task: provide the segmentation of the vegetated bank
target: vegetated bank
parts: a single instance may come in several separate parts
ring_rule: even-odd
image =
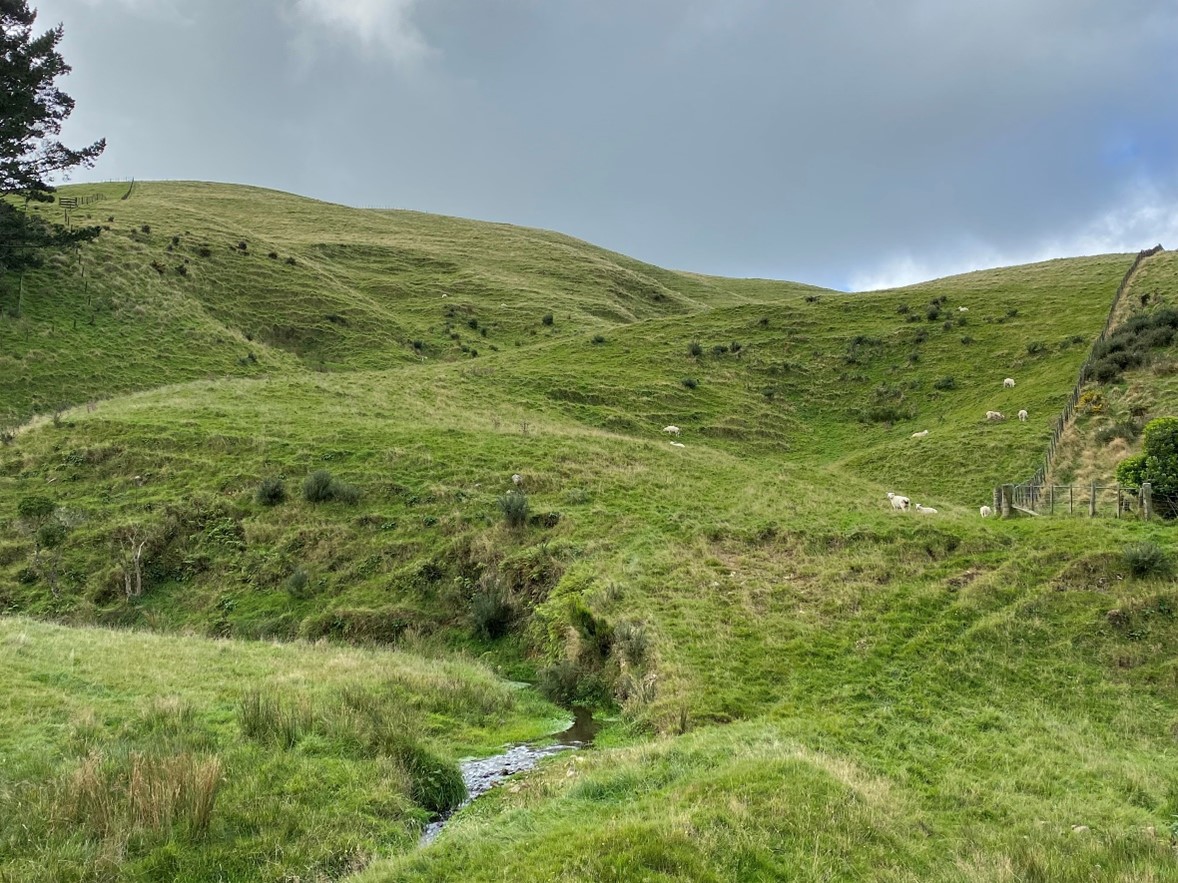
[[[1172,767],[1174,599],[1167,580],[1132,576],[1122,549],[1145,539],[1169,546],[1166,526],[1097,522],[983,523],[976,508],[1003,477],[1032,470],[1131,257],[1119,255],[1005,268],[867,296],[687,277],[673,312],[599,316],[608,285],[593,275],[527,291],[527,323],[497,331],[479,312],[486,303],[441,283],[403,307],[416,336],[458,344],[444,352],[406,345],[404,360],[374,370],[366,351],[320,364],[291,348],[241,368],[251,376],[210,378],[70,408],[0,449],[0,505],[11,514],[29,497],[50,498],[65,536],[34,563],[35,524],[0,545],[5,606],[46,617],[245,637],[415,641],[482,652],[505,672],[538,680],[560,702],[616,703],[643,744],[556,763],[550,772],[466,810],[428,851],[371,872],[373,879],[626,878],[714,879],[799,874],[806,880],[877,872],[877,879],[1087,879],[1097,863],[1115,880],[1164,879],[1173,870],[1167,825],[1178,795]],[[142,541],[143,594],[127,591],[126,536]],[[888,511],[889,489],[941,510],[935,518]],[[330,209],[334,227],[371,237],[369,214]],[[479,229],[466,225],[455,251],[480,267]],[[380,217],[385,244],[425,218]],[[446,315],[460,296],[476,308],[477,330]],[[535,236],[532,259],[551,246],[564,262],[573,243]],[[1024,409],[1032,420],[987,423],[985,411]],[[225,202],[245,218],[252,195],[225,193]],[[671,291],[679,275],[648,271]],[[372,280],[387,256],[366,258]],[[327,323],[349,335],[365,323]],[[662,427],[680,426],[677,449]],[[56,561],[56,595],[44,573]]]

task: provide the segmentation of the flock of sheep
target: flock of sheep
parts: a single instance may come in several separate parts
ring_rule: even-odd
[[[890,492],[886,495],[893,509],[897,511],[908,511],[910,507],[920,514],[937,514],[937,509],[917,504],[912,504],[909,497]],[[1000,421],[1006,419],[1005,415],[995,410],[988,410],[986,414],[986,421]],[[979,510],[981,517],[986,518],[994,514],[992,507],[984,504]],[[1016,381],[1012,378],[1008,377],[1003,380],[1003,387],[1010,390],[1016,386]],[[912,433],[911,438],[924,438],[929,436],[930,431],[927,429]],[[1026,409],[1021,409],[1017,415],[1020,422],[1026,422],[1030,416]]]

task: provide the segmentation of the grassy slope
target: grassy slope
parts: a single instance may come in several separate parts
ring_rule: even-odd
[[[504,590],[528,625],[526,638],[507,642],[585,663],[589,621],[644,630],[648,641],[619,642],[600,672],[630,690],[621,697],[627,717],[665,734],[697,729],[688,736],[599,756],[481,806],[425,853],[382,873],[386,878],[753,879],[795,870],[800,879],[848,878],[921,879],[1089,879],[1095,862],[1113,879],[1165,879],[1174,872],[1170,852],[1143,833],[1178,812],[1178,785],[1172,773],[1174,586],[1124,579],[1116,553],[1125,542],[1166,531],[1129,523],[982,523],[975,511],[995,482],[1029,474],[1087,347],[1129,258],[1110,256],[974,274],[895,292],[850,296],[642,271],[676,293],[647,314],[599,316],[619,295],[592,273],[549,331],[536,318],[552,300],[528,294],[526,317],[494,353],[457,322],[479,359],[371,369],[367,350],[350,354],[347,374],[288,372],[258,357],[266,378],[210,380],[119,398],[23,436],[0,456],[0,506],[46,488],[75,516],[60,600],[17,578],[27,562],[27,541],[14,535],[0,543],[0,583],[9,607],[67,618],[135,622],[249,636],[316,634],[391,637],[408,628],[509,658],[513,651],[471,639],[471,603],[490,588]],[[285,474],[291,487],[323,465],[362,488],[359,505],[258,507],[251,493],[264,475]],[[109,539],[116,524],[134,520],[161,533],[145,600],[123,603]],[[495,501],[520,471],[534,510],[562,517],[515,532],[500,525]],[[402,326],[446,342],[442,306],[396,308]],[[893,488],[942,509],[936,520],[891,515],[881,496]],[[503,232],[467,226],[460,244],[434,244],[432,258],[463,252],[474,265],[501,249],[469,254],[469,238]],[[291,597],[282,583],[300,565],[315,576],[311,597]],[[220,211],[243,231],[250,227],[247,202],[228,192]],[[860,422],[861,411],[884,405],[908,416],[894,425]],[[984,411],[1030,409],[1031,423],[985,424]],[[680,424],[684,449],[670,448],[660,428]],[[928,302],[943,295],[942,315],[928,321]],[[412,217],[420,229],[460,222]],[[1092,837],[1072,836],[1071,824],[1090,825]],[[348,229],[356,242],[386,233]],[[278,356],[308,362],[296,346]],[[739,354],[711,351],[738,340]]]
[[[506,741],[539,736],[559,726],[556,709],[500,683],[487,670],[469,662],[426,659],[408,654],[322,647],[269,645],[66,628],[16,619],[0,620],[0,662],[5,672],[5,703],[0,708],[0,878],[18,880],[161,879],[195,881],[214,879],[290,880],[291,875],[330,878],[348,867],[360,868],[374,857],[411,849],[428,813],[414,802],[409,773],[396,760],[348,742],[339,723],[325,733],[305,733],[290,748],[243,737],[239,708],[245,694],[258,689],[287,703],[304,702],[323,720],[344,696],[357,715],[379,710],[393,713],[397,732],[425,741],[447,757],[494,748]],[[123,795],[134,787],[129,776],[135,756],[219,762],[221,773],[209,830],[193,831],[182,812],[171,826],[151,823],[147,808],[164,802],[150,796],[133,805]],[[87,772],[100,769],[104,785],[88,790]],[[158,777],[157,790],[178,780]],[[87,812],[87,799],[107,809]]]

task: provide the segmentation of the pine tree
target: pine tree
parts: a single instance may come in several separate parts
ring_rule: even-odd
[[[37,10],[30,10],[26,0],[0,0],[0,271],[20,271],[39,262],[39,252],[47,247],[64,246],[96,237],[97,227],[71,231],[27,214],[12,198],[24,202],[52,202],[54,190],[51,179],[72,169],[92,166],[105,148],[105,139],[79,150],[68,148],[57,139],[63,123],[74,110],[74,100],[57,87],[57,80],[71,71],[57,49],[64,33],[61,25],[38,35],[34,31]]]

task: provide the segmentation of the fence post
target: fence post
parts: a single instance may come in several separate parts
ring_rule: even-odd
[[[1006,484],[1001,487],[1001,507],[1000,509],[1002,518],[1010,518],[1012,514],[1012,508],[1014,492],[1013,485]]]
[[[1050,487],[1050,514],[1054,515],[1055,505],[1055,487],[1054,482]]]
[[[1002,491],[1001,486],[995,486],[993,493],[993,510],[996,515],[1001,516],[1002,510]]]
[[[1069,494],[1069,513],[1070,515],[1074,514],[1074,488],[1073,484],[1068,486]]]
[[[1141,489],[1141,512],[1144,519],[1148,521],[1152,518],[1152,488],[1150,482],[1143,482]]]
[[[1091,486],[1091,494],[1089,504],[1089,516],[1093,518],[1096,517],[1096,500],[1097,486],[1095,480]]]
[[[1120,519],[1124,505],[1123,492],[1123,488],[1119,483],[1117,486],[1117,510],[1116,517]]]

